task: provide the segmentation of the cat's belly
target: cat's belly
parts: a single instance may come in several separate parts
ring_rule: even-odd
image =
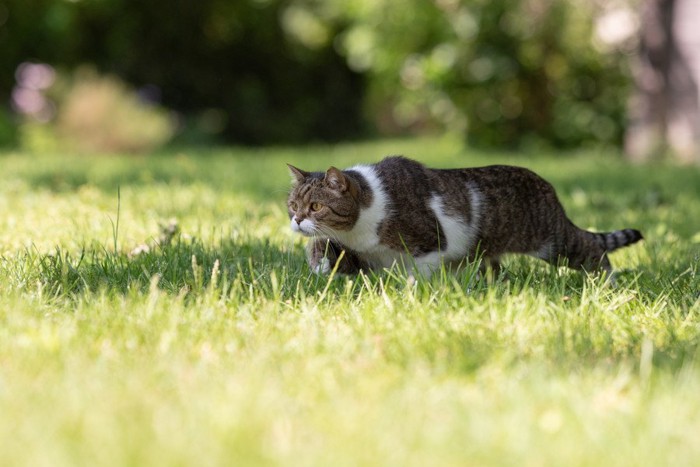
[[[358,255],[374,269],[390,268],[396,266],[404,268],[410,275],[417,271],[424,276],[429,277],[435,270],[439,269],[443,262],[447,263],[460,261],[464,259],[464,255],[461,252],[457,254],[447,255],[443,252],[432,252],[418,257],[414,257],[406,252],[400,252],[383,245],[379,245]]]
[[[369,249],[363,252],[359,253],[360,257],[375,269],[390,268],[396,264],[405,266],[407,268],[411,267],[413,261],[408,253],[402,253],[380,244]]]

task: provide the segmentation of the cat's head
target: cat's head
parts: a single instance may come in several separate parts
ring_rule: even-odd
[[[358,198],[359,187],[353,179],[333,166],[325,172],[307,172],[288,164],[293,180],[293,187],[289,195],[287,203],[291,229],[306,236],[333,236],[335,232],[350,231],[355,224],[359,215],[360,205]]]

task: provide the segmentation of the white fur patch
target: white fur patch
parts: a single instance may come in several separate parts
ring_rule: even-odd
[[[370,206],[363,208],[352,230],[336,232],[335,236],[338,241],[349,248],[358,252],[372,265],[378,267],[388,267],[401,257],[400,253],[394,251],[380,244],[378,229],[382,221],[390,214],[391,210],[389,199],[373,166],[360,165],[349,169],[360,173],[368,184],[372,192],[372,201]]]
[[[316,267],[313,270],[314,273],[321,275],[326,275],[330,273],[332,269],[331,268],[331,264],[327,257],[323,257],[318,263]]]
[[[460,216],[446,214],[443,200],[440,196],[434,195],[429,204],[439,222],[439,227],[446,240],[446,245],[441,245],[439,251],[416,258],[416,266],[422,274],[429,275],[431,271],[438,267],[442,261],[458,261],[464,259],[475,246],[477,236],[479,232],[482,206],[482,196],[476,187],[468,185],[471,217],[470,222]]]

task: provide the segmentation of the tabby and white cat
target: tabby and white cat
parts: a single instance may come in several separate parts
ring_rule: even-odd
[[[307,259],[312,269],[321,274],[333,270],[344,249],[337,271],[346,274],[353,274],[362,270],[386,268],[398,263],[427,276],[444,262],[453,265],[475,260],[479,255],[497,271],[499,256],[506,253],[522,253],[531,255],[556,265],[561,263],[575,269],[612,272],[607,253],[642,240],[639,230],[627,229],[606,233],[594,233],[576,227],[567,217],[551,185],[534,173],[524,168],[500,165],[477,168],[441,170],[428,168],[418,162],[402,157],[389,157],[374,165],[359,165],[342,171],[332,167],[325,172],[307,172],[288,165],[295,181],[287,202],[292,231],[308,236]]]

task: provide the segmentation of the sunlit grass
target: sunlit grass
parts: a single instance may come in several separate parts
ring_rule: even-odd
[[[582,153],[563,158],[550,155],[486,154],[466,151],[450,140],[419,140],[305,148],[186,150],[137,159],[118,155],[90,158],[55,155],[7,154],[0,157],[0,365],[0,465],[399,465],[693,465],[700,461],[700,367],[697,360],[700,341],[700,173],[695,169],[666,166],[630,167],[609,154]],[[403,153],[439,166],[515,163],[533,168],[554,183],[571,217],[580,225],[602,230],[632,226],[643,231],[646,241],[612,255],[613,264],[620,272],[616,287],[526,258],[508,258],[506,276],[493,281],[477,277],[473,268],[412,283],[400,270],[353,278],[313,276],[304,263],[303,241],[289,233],[284,204],[289,181],[285,162],[312,169],[374,161],[389,153]],[[171,238],[162,232],[175,221],[180,231]]]

